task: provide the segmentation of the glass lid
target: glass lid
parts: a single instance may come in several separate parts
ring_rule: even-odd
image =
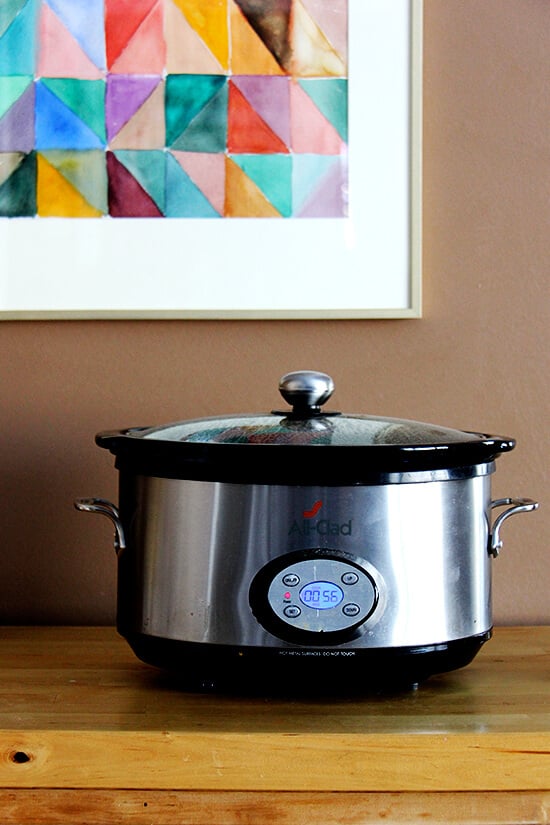
[[[334,382],[327,374],[310,371],[286,373],[279,382],[279,390],[284,399],[291,405],[290,409],[263,414],[239,415],[191,420],[151,428],[128,431],[128,435],[134,435],[142,439],[168,442],[214,444],[292,445],[372,446],[385,445],[416,447],[479,442],[487,436],[410,420],[362,415],[346,415],[336,412],[325,411],[321,408],[334,392]]]

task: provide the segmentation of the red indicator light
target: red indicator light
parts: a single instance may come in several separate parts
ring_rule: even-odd
[[[286,600],[290,600],[291,598],[291,593],[287,591],[284,595],[284,599]]]

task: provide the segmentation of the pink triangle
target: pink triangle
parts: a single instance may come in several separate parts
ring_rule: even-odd
[[[40,44],[38,66],[38,74],[43,77],[68,77],[93,80],[103,78],[103,73],[93,63],[81,48],[72,35],[46,3],[43,3],[40,17],[39,30]]]
[[[292,83],[291,88],[291,119],[292,149],[295,153],[302,154],[306,153],[328,155],[339,155],[346,151],[346,146],[336,130],[315,105],[311,99],[297,83]]]
[[[127,45],[120,56],[111,67],[111,72],[119,74],[162,74],[165,64],[166,50],[163,32],[163,10],[162,3],[158,2],[152,9]]]
[[[329,3],[324,0],[302,0],[303,5],[311,17],[319,27],[332,46],[337,52],[344,62],[347,62],[348,36],[348,0],[333,0]]]
[[[172,153],[182,168],[219,213],[223,214],[225,195],[225,154],[213,154],[173,151]]]

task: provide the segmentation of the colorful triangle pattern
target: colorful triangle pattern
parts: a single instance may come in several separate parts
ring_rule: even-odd
[[[1,0],[0,5],[0,218],[134,218],[345,217],[347,213],[348,74],[347,35],[349,0],[61,0]]]

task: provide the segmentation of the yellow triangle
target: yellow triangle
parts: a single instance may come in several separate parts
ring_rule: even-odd
[[[317,77],[322,76],[345,77],[347,69],[345,63],[330,43],[306,10],[300,0],[296,0],[293,9],[292,66],[294,75],[301,77]]]
[[[274,57],[251,27],[236,4],[230,0],[231,52],[231,69],[233,74],[283,75],[284,73]]]
[[[225,206],[224,212],[226,217],[242,218],[247,217],[281,217],[280,213],[276,210],[259,189],[231,159],[226,158],[226,183]]]
[[[205,43],[224,69],[228,69],[228,57],[229,53],[228,38],[227,7],[227,0],[173,0],[174,4],[180,9],[190,24]]]
[[[102,217],[102,213],[90,205],[83,197],[42,155],[38,154],[37,187],[37,212],[39,216],[46,217]]]

